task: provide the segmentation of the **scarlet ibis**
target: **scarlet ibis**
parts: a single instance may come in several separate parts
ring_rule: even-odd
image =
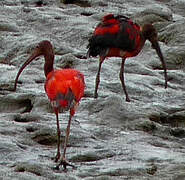
[[[32,54],[27,60],[21,67],[18,72],[15,80],[14,89],[15,91],[17,85],[18,79],[23,69],[37,57],[43,55],[45,59],[44,69],[45,77],[46,75],[45,90],[47,95],[50,101],[56,115],[57,129],[57,134],[58,138],[57,145],[57,153],[55,158],[55,162],[57,162],[60,158],[60,138],[61,134],[58,115],[61,109],[62,110],[69,110],[70,112],[68,124],[66,130],[66,134],[64,144],[64,150],[63,155],[57,167],[57,170],[61,164],[66,170],[66,166],[70,166],[75,167],[69,163],[66,159],[65,154],[66,156],[66,150],[69,136],[70,132],[70,128],[72,117],[73,117],[78,106],[80,101],[84,94],[85,83],[84,80],[84,76],[80,71],[73,69],[63,69],[55,70],[53,69],[54,57],[54,51],[52,46],[50,42],[46,40],[45,41],[41,41],[38,45],[34,50]]]
[[[126,58],[133,57],[139,54],[144,45],[146,40],[148,40],[151,42],[152,46],[156,51],[161,61],[164,70],[165,84],[165,88],[167,88],[167,76],[166,63],[164,60],[158,41],[157,31],[152,24],[146,24],[141,27],[137,24],[127,17],[119,15],[116,16],[112,14],[107,14],[109,15],[104,16],[102,20],[96,27],[92,36],[89,40],[87,56],[91,57],[89,56],[96,57],[98,54],[100,58],[99,61],[99,66],[96,78],[95,90],[94,94],[94,98],[98,98],[98,88],[100,81],[100,74],[101,66],[106,57],[122,57],[122,62],[120,70],[120,74],[119,74],[122,85],[122,87],[126,97],[126,101],[130,101],[126,88],[124,80],[124,66]]]

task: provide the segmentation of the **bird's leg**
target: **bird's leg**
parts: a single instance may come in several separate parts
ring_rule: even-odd
[[[162,65],[164,70],[165,84],[165,90],[167,87],[167,82],[168,80],[167,76],[167,72],[166,68],[167,70],[166,66],[166,62],[164,61],[162,61]]]
[[[124,80],[124,70],[125,58],[122,58],[122,62],[120,70],[120,74],[119,74],[122,85],[122,87],[126,97],[126,101],[129,102],[130,102],[130,99],[127,92]]]
[[[66,130],[66,134],[64,144],[64,148],[63,155],[59,163],[56,167],[56,169],[59,169],[59,165],[60,167],[62,165],[66,171],[66,167],[69,166],[73,167],[74,169],[75,166],[71,164],[67,161],[65,156],[66,154],[67,145],[70,132],[70,128],[72,117],[71,112],[71,108],[70,110],[70,114],[68,124]]]
[[[97,71],[96,81],[94,94],[94,98],[97,98],[98,96],[98,92],[97,94],[99,84],[100,82],[100,76],[101,66],[103,62],[104,58],[100,57],[99,64],[98,73]]]
[[[58,110],[56,109],[55,111],[57,123],[57,137],[58,135],[57,144],[57,153],[55,157],[55,162],[57,162],[60,158],[60,138],[61,134],[59,122],[58,115]]]

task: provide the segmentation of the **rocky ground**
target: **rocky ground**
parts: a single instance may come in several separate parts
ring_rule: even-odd
[[[96,180],[128,179],[139,180],[185,180],[185,175],[185,39],[185,0],[179,0],[109,0],[105,1],[97,0],[79,1],[74,4],[64,4],[60,1],[52,0],[41,1],[35,0],[0,0],[0,7],[0,113],[0,179],[7,180],[34,180],[57,179],[71,180],[75,179]],[[42,57],[30,64],[21,75],[16,92],[11,92],[18,69],[28,57],[37,43],[43,40],[50,40],[55,48],[55,68],[61,68],[70,67],[78,69],[85,74],[86,87],[85,96],[82,100],[71,127],[71,133],[67,153],[68,158],[78,169],[69,168],[65,173],[62,168],[58,171],[54,169],[56,165],[52,159],[56,152],[56,120],[48,101],[44,89],[45,76],[43,70],[44,59]],[[122,14],[131,17],[140,24],[149,22],[154,24],[159,33],[160,45],[168,67],[168,88],[164,89],[164,77],[159,58],[147,41],[141,53],[136,57],[126,60],[125,68],[126,86],[131,99],[130,103],[126,102],[119,78],[119,72],[121,60],[117,58],[111,58],[104,62],[102,68],[98,99],[93,98],[95,78],[98,66],[98,58],[86,58],[88,39],[102,16],[108,13]],[[64,140],[65,130],[68,119],[68,112],[59,115],[62,132],[62,141]]]

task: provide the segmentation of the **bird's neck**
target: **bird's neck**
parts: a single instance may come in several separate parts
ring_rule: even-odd
[[[52,71],[53,71],[54,56],[53,54],[46,54],[45,56],[44,54],[45,60],[44,71],[46,78],[48,74]]]

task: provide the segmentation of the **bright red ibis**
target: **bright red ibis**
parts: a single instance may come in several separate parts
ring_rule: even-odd
[[[18,79],[23,69],[37,57],[43,55],[45,59],[44,69],[45,77],[46,75],[45,90],[47,95],[50,101],[56,115],[57,129],[57,134],[58,138],[57,145],[57,153],[55,158],[55,162],[57,162],[60,158],[60,138],[61,134],[58,115],[60,110],[69,110],[70,112],[68,124],[66,130],[66,134],[64,144],[64,150],[63,155],[57,167],[57,170],[61,164],[66,170],[66,166],[70,166],[75,167],[72,165],[67,161],[65,156],[70,130],[71,121],[79,104],[79,102],[83,96],[84,94],[85,83],[84,80],[84,76],[80,71],[73,69],[63,69],[55,70],[53,69],[54,57],[54,51],[52,46],[50,42],[46,40],[41,42],[40,42],[32,54],[28,59],[21,67],[16,77],[14,89],[15,91],[17,85]]]
[[[114,16],[113,14],[109,14],[104,16],[101,22],[97,26],[92,36],[89,40],[87,56],[90,57],[90,56],[95,57],[98,55],[100,56],[99,62],[99,66],[96,78],[96,83],[95,87],[94,98],[98,98],[98,88],[100,81],[100,74],[101,66],[106,57],[122,57],[122,62],[120,70],[120,74],[119,74],[122,85],[122,87],[126,97],[126,101],[130,101],[126,88],[124,80],[124,66],[126,58],[133,57],[139,54],[144,45],[146,40],[148,40],[151,42],[152,46],[156,51],[161,61],[164,70],[165,84],[165,88],[167,88],[167,75],[166,64],[163,57],[158,41],[157,32],[152,24],[146,24],[142,27],[135,23],[127,17],[123,16]]]

